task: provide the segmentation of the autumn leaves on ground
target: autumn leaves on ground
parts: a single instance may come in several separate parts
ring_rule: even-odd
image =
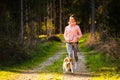
[[[57,35],[57,37],[53,36],[55,37],[49,38],[47,41],[46,39],[39,42],[34,49],[30,50],[28,50],[29,54],[29,58],[21,63],[14,65],[16,64],[11,65],[9,62],[9,65],[3,64],[0,65],[0,80],[40,80],[80,80],[105,80],[103,79],[110,80],[119,80],[120,78],[120,71],[119,67],[120,67],[118,56],[116,58],[116,55],[111,55],[111,53],[107,53],[104,47],[104,51],[99,51],[99,49],[95,47],[93,47],[97,45],[97,47],[102,46],[97,43],[97,41],[93,43],[95,44],[89,43],[90,41],[89,37],[91,36],[88,34],[84,34],[84,36],[80,39],[79,44],[80,53],[79,56],[79,61],[80,59],[78,70],[73,74],[63,74],[62,71],[62,66],[63,60],[67,54],[66,52],[65,43],[63,43],[64,38],[63,40],[63,35]],[[107,43],[105,44],[104,42],[104,45],[108,45]],[[117,45],[116,43],[116,47],[120,47]],[[118,54],[116,53],[114,52],[114,54]],[[61,41],[62,39],[62,42],[59,41]],[[86,58],[83,58],[84,57]]]

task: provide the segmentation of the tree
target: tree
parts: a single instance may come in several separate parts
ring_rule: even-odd
[[[60,0],[60,4],[59,2],[60,6],[59,10],[60,8],[60,34],[62,34],[62,0]]]
[[[94,0],[91,0],[91,10],[92,14],[91,17],[92,15],[91,22],[92,20],[91,25],[92,23],[91,28],[91,34],[94,39],[95,37],[95,5]]]
[[[24,35],[23,36],[24,32],[23,27],[24,27],[23,22],[23,0],[21,0],[21,31],[20,40],[23,45],[23,41]]]

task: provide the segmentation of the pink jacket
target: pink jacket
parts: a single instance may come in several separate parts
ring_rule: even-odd
[[[83,37],[82,36],[81,30],[80,29],[78,25],[72,26],[69,25],[65,27],[64,36],[65,40],[68,42],[77,42],[79,38]]]

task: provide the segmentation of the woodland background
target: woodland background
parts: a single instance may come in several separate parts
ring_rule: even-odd
[[[42,41],[41,35],[47,35],[47,38],[53,35],[58,34],[63,34],[65,26],[68,25],[68,19],[71,14],[75,14],[77,20],[77,24],[79,25],[81,29],[83,34],[87,33],[91,34],[86,42],[87,46],[98,50],[103,51],[109,56],[111,56],[117,60],[120,59],[120,53],[119,55],[120,49],[120,23],[119,25],[120,19],[120,1],[118,0],[1,0],[0,3],[0,54],[0,63],[3,64],[15,64],[20,63],[30,58],[29,50],[36,47],[36,45]]]

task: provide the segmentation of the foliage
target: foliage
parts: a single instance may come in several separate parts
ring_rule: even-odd
[[[59,17],[60,12],[60,8],[59,4],[60,2],[56,0],[23,0],[23,13],[24,33],[24,38],[26,35],[28,40],[27,42],[31,44],[35,39],[34,37],[37,35],[51,33],[59,33],[59,29],[60,21],[59,23],[60,15]],[[96,32],[97,30],[100,34],[101,36],[105,29],[105,32],[106,30],[109,35],[110,33],[110,35],[106,37],[115,37],[119,38],[119,24],[120,20],[119,13],[120,13],[119,8],[120,1],[111,0],[107,1],[94,0],[95,2],[95,14]],[[13,38],[20,38],[21,29],[20,28],[21,24],[20,20],[21,14],[21,0],[10,0],[12,1],[6,0],[2,0],[0,4],[1,9],[0,16],[0,35],[5,36],[9,36]],[[91,0],[72,0],[66,1],[68,0],[63,0],[62,3],[62,24],[61,22],[62,27],[62,31],[64,31],[64,30],[65,25],[68,25],[68,21],[69,17],[71,14],[75,14],[76,16],[77,22],[81,29],[83,33],[86,32],[90,32],[91,20]],[[35,22],[36,25],[32,24],[32,22]],[[51,28],[48,30],[46,29]],[[50,22],[49,20],[50,18]],[[43,24],[44,22],[44,26]],[[17,7],[14,7],[15,6]]]
[[[86,55],[85,53],[86,57],[86,61],[87,69],[88,67],[90,71],[94,71],[93,75],[94,73],[99,75],[101,76],[97,78],[93,78],[91,79],[96,80],[104,78],[116,80],[119,80],[118,77],[117,73],[118,75],[120,71],[119,67],[119,63],[120,61],[118,61],[111,57],[109,57],[106,55],[102,53],[91,52],[90,54],[89,51]]]
[[[59,37],[55,36],[50,36],[49,38],[48,36],[48,41],[54,41],[61,42],[61,39]]]
[[[86,59],[86,63],[87,67],[90,71],[94,71],[93,75],[94,73],[100,75],[101,76],[97,78],[96,79],[94,77],[93,80],[95,79],[95,80],[99,79],[98,78],[102,79],[101,78],[102,75],[102,78],[112,78],[117,80],[117,76],[118,75],[115,75],[120,73],[120,67],[119,69],[120,64],[119,66],[120,59],[116,59],[112,56],[108,56],[107,53],[103,52],[105,53],[101,52],[104,50],[96,51],[96,50],[95,48],[99,46],[97,44],[93,49],[93,47],[91,48],[90,46],[88,47],[89,46],[84,43],[89,40],[86,40],[89,38],[86,38],[90,36],[87,34],[86,35],[82,35],[84,36],[82,37],[80,43],[81,41],[81,45],[79,46],[81,51],[82,51],[86,58],[84,59]],[[96,43],[95,41],[94,43]],[[105,75],[107,76],[104,76]]]
[[[29,59],[30,59],[30,55],[28,49],[26,48],[17,41],[9,39],[10,38],[2,38],[0,42],[0,64],[5,65],[10,65],[19,64]]]
[[[23,64],[19,65],[18,64],[18,68],[21,68],[19,67],[27,69],[30,68],[34,67],[38,65],[49,57],[53,55],[56,51],[57,49],[58,51],[58,47],[60,43],[58,42],[52,41],[54,42],[49,41],[45,42],[41,42],[37,44],[37,47],[31,50],[30,49],[31,59],[29,59],[29,60],[24,62]]]
[[[46,42],[42,43],[39,43],[35,49],[30,50],[30,52],[31,58],[28,60],[21,63],[22,64],[15,65],[11,67],[5,66],[1,66],[0,64],[0,79],[5,80],[9,79],[10,80],[14,80],[18,75],[19,77],[19,72],[21,72],[27,69],[33,68],[37,66],[44,61],[49,57],[55,54],[56,50],[58,50],[58,47],[60,43],[56,42]]]
[[[91,11],[90,7],[91,9],[90,5],[91,7],[90,3],[91,4],[89,0],[68,0],[70,1],[64,0],[63,3],[64,6],[63,11],[64,16],[65,14],[64,19],[66,25],[67,25],[69,17],[71,14],[74,14],[78,25],[80,25],[80,27],[82,31],[82,32],[86,32],[90,31],[89,28],[90,30],[89,25],[90,24],[88,24],[90,16]]]
[[[53,32],[59,33],[59,29],[60,21],[59,23],[60,18],[59,13],[60,15],[60,8],[59,3],[61,3],[57,0],[23,0],[23,13],[24,33],[23,35],[26,40],[24,40],[24,43],[28,43],[24,46],[28,45],[30,46],[34,44],[37,45],[36,41],[36,36],[44,33],[45,35],[47,32],[47,28],[45,28],[46,27],[50,25],[51,30],[53,30]],[[120,19],[120,15],[119,17],[120,11],[119,9],[120,5],[120,1],[110,0],[94,0],[95,2],[95,8],[96,12],[95,13],[95,17],[96,31],[100,32],[99,33],[101,42],[96,44],[91,45],[94,50],[95,46],[96,48],[102,50],[100,51],[105,51],[106,54],[110,56],[114,57],[118,59],[119,57],[119,41],[120,35],[119,37],[120,31],[119,30],[120,23],[119,25]],[[1,54],[3,54],[2,50],[4,50],[6,54],[4,55],[7,55],[9,51],[11,52],[11,56],[15,52],[10,50],[14,50],[13,45],[15,45],[16,46],[15,51],[16,49],[16,53],[20,53],[18,54],[14,54],[15,55],[19,55],[22,57],[23,54],[28,55],[26,48],[25,48],[17,41],[15,40],[20,40],[21,26],[20,22],[21,12],[21,0],[1,0],[0,7],[1,7],[0,16],[0,38],[4,37],[9,38],[9,41],[5,42],[4,39],[0,42]],[[90,32],[91,20],[91,0],[63,0],[62,3],[62,21],[63,23],[61,24],[64,30],[65,25],[68,25],[68,21],[69,17],[71,14],[75,14],[76,16],[77,22],[80,27],[82,31],[82,33],[86,32]],[[43,22],[44,24],[44,30],[42,30],[42,26]],[[59,39],[54,38],[56,39],[51,38],[54,40],[60,41],[59,40]],[[94,43],[94,39],[89,42]],[[22,62],[17,58],[18,62]],[[46,21],[49,20],[50,18],[50,21]],[[5,49],[8,48],[8,50]],[[12,58],[14,56],[10,57]],[[6,57],[7,59],[9,58],[7,57]],[[21,61],[22,59],[22,58],[20,59]],[[108,44],[103,44],[106,43]],[[46,33],[45,31],[46,29]]]
[[[110,35],[106,37],[119,37],[119,33],[120,35],[119,30],[119,23],[118,23],[120,20],[119,14],[120,12],[118,9],[119,6],[120,8],[120,1],[116,1],[112,0],[108,1],[99,1],[99,0],[95,3],[97,3],[96,16],[96,22],[97,20],[96,26],[96,30],[100,32],[100,35],[106,31],[108,31],[106,32]]]
[[[41,28],[44,34],[47,33],[48,36],[49,34],[49,36],[54,33],[55,27],[53,24],[51,19],[47,19],[47,23],[46,25],[43,21],[42,26]]]
[[[119,55],[120,49],[119,50],[120,46],[119,40],[116,40],[116,38],[109,38],[111,37],[106,38],[106,35],[102,36],[103,39],[101,41],[101,35],[100,37],[99,33],[95,33],[98,34],[96,36],[96,40],[93,40],[90,36],[90,34],[88,37],[86,41],[86,44],[84,44],[88,47],[97,51],[99,51],[103,53],[105,53],[105,55],[110,56],[115,59],[118,60],[120,59],[120,53]]]
[[[18,33],[20,32],[19,29],[20,29],[19,24],[19,14],[20,16],[19,12],[20,8],[19,5],[20,7],[19,1],[14,0],[10,1],[6,0],[2,0],[0,4],[1,9],[0,16],[0,37],[2,35],[3,36],[16,37],[14,38],[18,37]]]

